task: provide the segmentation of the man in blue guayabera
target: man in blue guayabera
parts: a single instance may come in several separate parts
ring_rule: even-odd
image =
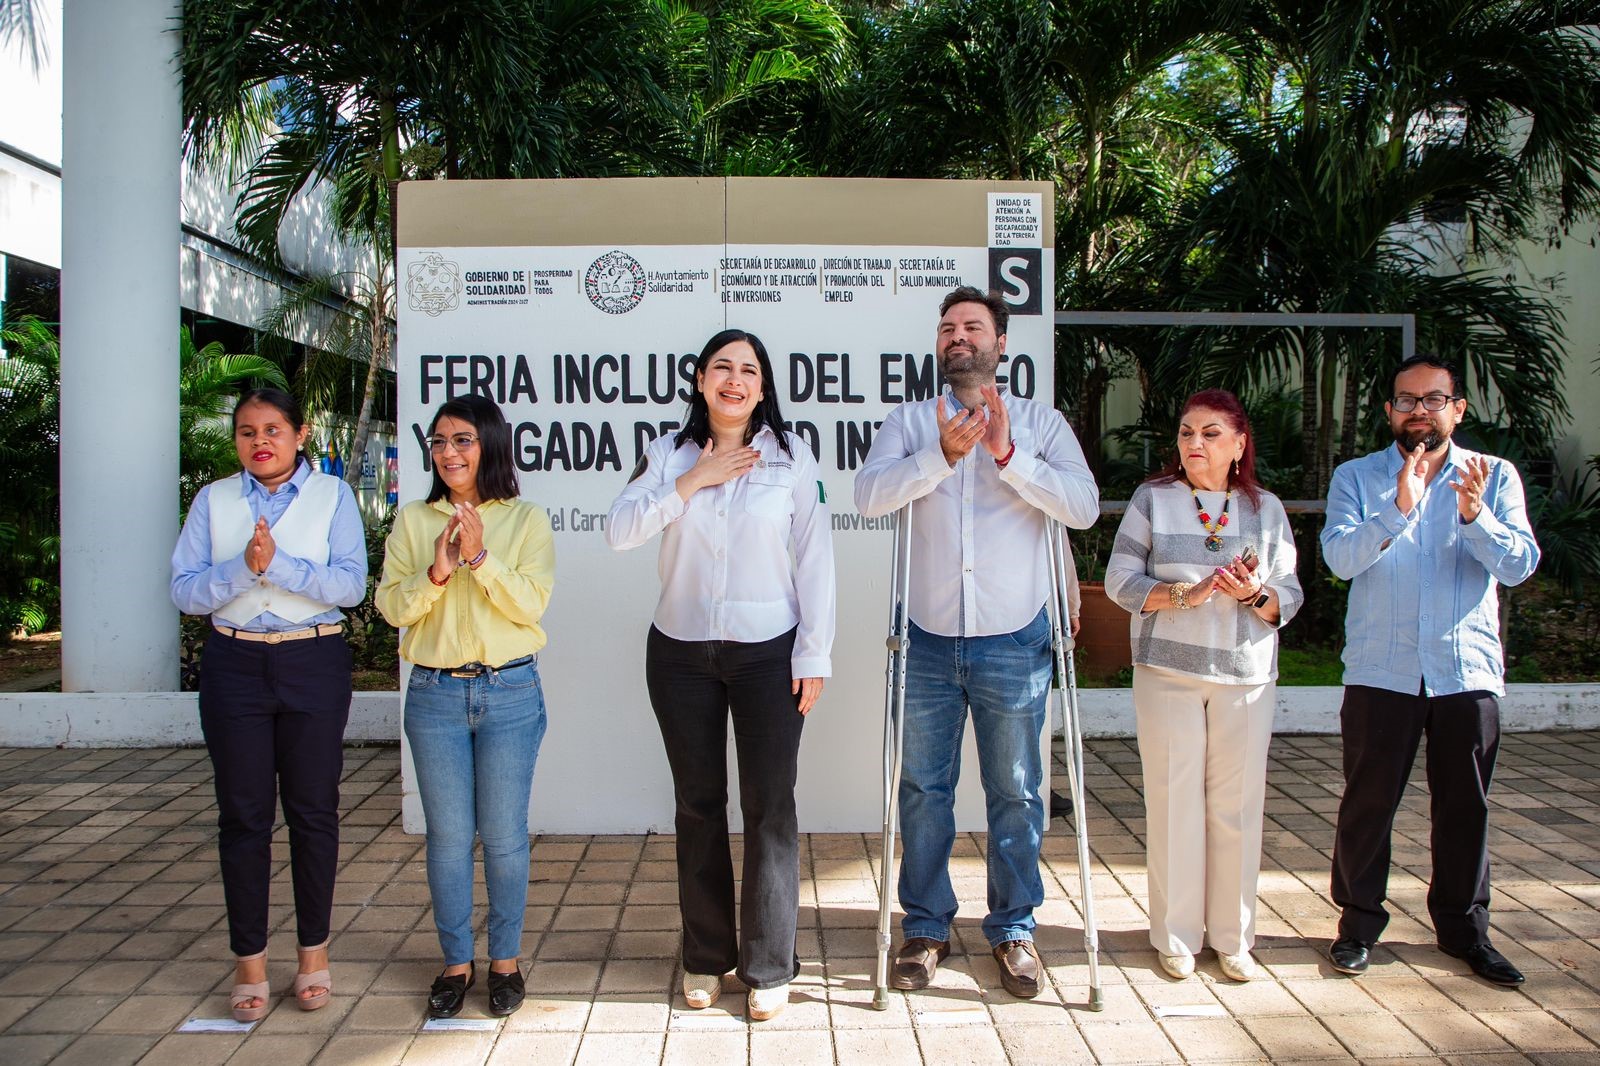
[[[1398,367],[1386,411],[1396,444],[1339,466],[1333,473],[1321,543],[1329,569],[1351,582],[1347,616],[1342,724],[1345,786],[1338,814],[1332,872],[1332,899],[1343,910],[1329,960],[1340,973],[1361,974],[1389,917],[1384,909],[1394,819],[1422,736],[1427,735],[1426,764],[1431,799],[1433,872],[1426,900],[1440,951],[1466,961],[1474,973],[1495,985],[1519,986],[1525,978],[1489,941],[1488,794],[1500,739],[1498,698],[1504,690],[1496,588],[1526,581],[1539,562],[1518,472],[1510,461],[1468,450],[1450,439],[1468,406],[1459,369],[1428,356],[1416,356]]]

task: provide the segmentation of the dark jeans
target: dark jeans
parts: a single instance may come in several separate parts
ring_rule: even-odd
[[[733,969],[748,987],[758,989],[788,984],[800,971],[795,949],[797,919],[799,845],[794,792],[803,719],[793,692],[790,659],[795,631],[761,643],[678,641],[651,627],[647,643],[646,680],[673,775],[676,801],[676,840],[684,968],[691,974],[721,974]],[[726,734],[731,710],[738,761],[740,802],[744,818],[744,862],[739,926],[735,925],[735,897],[727,815]]]
[[[1341,712],[1345,787],[1338,814],[1332,870],[1332,899],[1342,910],[1338,935],[1374,944],[1389,920],[1384,905],[1390,861],[1393,824],[1422,735],[1427,734],[1426,770],[1431,800],[1431,845],[1433,868],[1427,902],[1439,945],[1461,950],[1489,942],[1488,793],[1500,740],[1498,703],[1492,693],[1477,691],[1434,697],[1404,694],[1366,686],[1347,686]]]
[[[339,784],[342,771],[342,742],[351,700],[351,653],[341,634],[271,645],[245,641],[211,631],[203,653],[199,705],[202,728],[213,766],[218,807],[219,848],[232,951],[242,957],[266,950],[272,837],[279,794],[288,828],[299,946],[316,946],[328,940],[339,845]]]

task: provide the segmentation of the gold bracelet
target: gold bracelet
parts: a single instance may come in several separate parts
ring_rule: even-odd
[[[1169,599],[1173,607],[1182,610],[1192,609],[1192,605],[1187,601],[1187,593],[1194,586],[1190,583],[1176,581],[1169,584]]]

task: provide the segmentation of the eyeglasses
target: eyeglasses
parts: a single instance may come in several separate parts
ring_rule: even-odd
[[[1419,404],[1426,410],[1430,412],[1437,412],[1443,410],[1448,404],[1464,398],[1457,396],[1450,396],[1439,393],[1432,393],[1422,397],[1406,395],[1397,396],[1392,399],[1391,404],[1394,410],[1404,413],[1412,412]]]
[[[477,444],[479,438],[472,434],[461,433],[448,436],[433,436],[426,438],[425,442],[430,452],[437,453],[442,452],[447,444],[453,446],[457,452],[464,452],[469,450]]]

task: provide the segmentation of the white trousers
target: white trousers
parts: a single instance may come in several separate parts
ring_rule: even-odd
[[[1275,706],[1275,683],[1252,686],[1217,683],[1158,668],[1134,666],[1133,693],[1145,796],[1150,938],[1157,951],[1167,955],[1197,954],[1207,940],[1220,955],[1249,951],[1254,941],[1256,898],[1261,856],[1266,764]]]

